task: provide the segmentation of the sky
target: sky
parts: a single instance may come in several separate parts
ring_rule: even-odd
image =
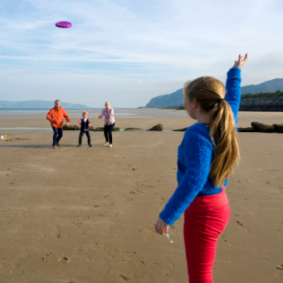
[[[20,101],[25,100],[59,100],[67,102],[84,104],[90,107],[103,107],[105,101],[110,101],[112,106],[118,108],[144,106],[155,96],[171,93],[181,88],[186,81],[205,75],[214,76],[225,82],[227,72],[239,54],[249,53],[249,59],[242,71],[242,85],[256,84],[276,78],[283,78],[283,0],[205,0],[199,1],[181,0],[19,0],[0,0],[0,100]],[[69,29],[61,29],[54,26],[57,21],[70,21],[74,25]]]

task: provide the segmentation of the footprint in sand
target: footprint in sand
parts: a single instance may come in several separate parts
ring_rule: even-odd
[[[47,253],[49,254],[45,254],[42,258],[43,261],[46,262],[50,262],[54,257],[55,256],[51,253]]]
[[[69,263],[70,260],[69,257],[65,256],[58,259],[59,264],[60,263]]]
[[[130,263],[133,261],[132,258],[128,257],[126,257],[122,260],[125,262]]]
[[[243,223],[242,223],[239,221],[237,221],[237,223],[238,225],[243,227],[244,226]]]
[[[240,221],[236,221],[236,223],[239,225],[237,226],[243,227],[241,228],[247,232],[250,232],[250,229],[241,222]]]
[[[222,234],[221,236],[223,240],[223,241],[228,242],[228,239],[227,241],[226,236]]]
[[[120,277],[125,281],[129,281],[131,278],[129,275],[125,274],[121,274]]]
[[[283,270],[283,264],[279,265],[278,266],[277,264],[276,269]]]
[[[138,189],[134,191],[132,190],[131,189],[130,194],[138,194],[143,193],[143,191]]]

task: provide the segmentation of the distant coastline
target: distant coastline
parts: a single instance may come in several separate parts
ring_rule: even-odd
[[[242,98],[240,111],[283,111],[283,78],[267,81],[258,85],[253,85],[245,86],[241,87]],[[149,108],[172,109],[176,109],[183,108],[183,93],[182,88],[170,94],[160,95],[155,97],[150,100],[145,106]]]
[[[246,94],[241,97],[240,111],[248,111],[269,112],[282,112],[283,110],[283,91],[276,91],[278,92],[270,93]],[[184,110],[184,109],[183,105],[174,105],[176,106],[157,107],[155,108],[163,109]]]
[[[53,105],[54,107],[54,101],[36,100],[15,101],[1,100],[0,100],[0,109],[27,109],[50,109]],[[88,108],[86,105],[73,103],[65,102],[62,101],[61,103],[64,108],[69,109],[81,109]]]

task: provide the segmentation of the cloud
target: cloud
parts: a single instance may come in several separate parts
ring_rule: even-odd
[[[243,83],[255,83],[281,76],[282,50],[283,39],[279,36],[282,32],[282,26],[277,22],[282,16],[282,3],[278,0],[225,1],[217,0],[191,1],[181,0],[171,1],[167,0],[143,1],[117,0],[109,1],[102,0],[68,1],[17,0],[11,1],[3,0],[0,15],[0,66],[1,98],[5,93],[20,98],[23,94],[31,99],[41,91],[46,97],[57,90],[71,102],[76,101],[80,91],[88,104],[101,102],[92,96],[93,91],[104,96],[109,96],[109,100],[115,100],[123,106],[131,107],[145,105],[152,96],[170,92],[182,87],[183,81],[203,75],[213,75],[225,80],[225,73],[239,53],[249,52],[250,57],[244,72]],[[73,24],[72,29],[57,29],[54,24],[60,20],[70,20]],[[20,86],[21,93],[16,89]]]

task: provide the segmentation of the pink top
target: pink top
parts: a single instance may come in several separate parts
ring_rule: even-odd
[[[105,118],[104,123],[104,125],[111,125],[115,123],[114,113],[114,109],[112,108],[110,108],[107,112],[107,110],[105,107],[102,111],[100,116]]]

